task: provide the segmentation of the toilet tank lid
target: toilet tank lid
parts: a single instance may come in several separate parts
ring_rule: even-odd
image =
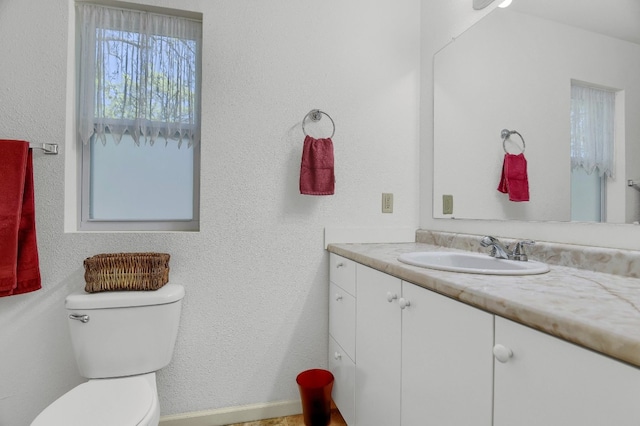
[[[180,300],[184,297],[185,291],[183,286],[176,284],[167,284],[162,287],[153,291],[112,291],[92,293],[82,292],[73,293],[67,296],[65,300],[65,309],[99,309],[131,307],[168,304],[176,302]]]

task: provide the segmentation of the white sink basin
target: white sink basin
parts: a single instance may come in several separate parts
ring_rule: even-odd
[[[548,272],[549,268],[547,264],[535,261],[518,261],[493,258],[487,254],[466,253],[454,252],[411,252],[399,256],[397,260],[412,265],[432,269],[455,272],[492,275],[525,275],[540,274]]]

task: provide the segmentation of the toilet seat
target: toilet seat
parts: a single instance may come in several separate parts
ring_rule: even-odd
[[[143,375],[123,378],[90,380],[74,388],[59,398],[46,408],[33,422],[30,426],[88,426],[136,426],[146,424],[142,423],[154,406],[154,399],[158,397]]]

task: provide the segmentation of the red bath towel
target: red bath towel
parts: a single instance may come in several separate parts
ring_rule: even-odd
[[[38,254],[36,242],[32,154],[26,141],[0,140],[0,296],[20,294],[36,290],[41,288],[41,281]]]
[[[334,195],[335,185],[333,144],[331,138],[321,139],[316,139],[306,135],[304,142],[301,164],[300,179],[300,193],[308,195]]]
[[[510,201],[518,202],[529,201],[529,190],[527,168],[527,162],[523,153],[517,155],[511,154],[505,154],[500,182],[497,190],[503,193],[508,193]]]

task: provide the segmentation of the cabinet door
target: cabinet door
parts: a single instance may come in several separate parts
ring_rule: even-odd
[[[397,426],[400,421],[400,409],[401,313],[397,301],[401,291],[401,280],[361,265],[357,265],[356,278],[356,394],[356,423],[361,426]]]
[[[493,315],[487,313],[404,281],[402,297],[411,304],[402,310],[402,425],[409,426],[424,425],[445,426],[491,426],[492,420],[493,356]],[[514,422],[510,426],[520,425]]]
[[[355,359],[355,329],[356,323],[355,314],[356,310],[355,303],[355,298],[336,285],[331,282],[330,287],[329,314],[329,333],[336,341],[344,349],[351,359]]]
[[[329,356],[328,361],[329,369],[334,376],[334,384],[332,392],[332,398],[346,423],[351,426],[355,425],[355,364],[351,359],[334,339],[330,336],[329,341]]]
[[[589,350],[496,316],[495,329],[495,342],[512,351],[512,356],[504,362],[495,361],[494,416],[494,426],[601,426],[605,425],[636,426],[640,424],[640,370]]]

